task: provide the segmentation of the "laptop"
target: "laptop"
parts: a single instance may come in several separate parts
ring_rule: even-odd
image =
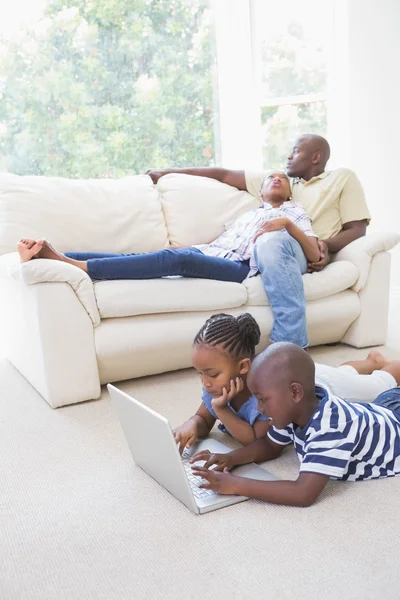
[[[194,476],[192,472],[192,466],[189,462],[191,456],[197,452],[207,449],[214,453],[225,453],[231,451],[229,447],[211,438],[197,442],[181,456],[174,438],[171,427],[167,419],[109,383],[108,388],[112,402],[115,408],[133,458],[136,464],[194,513],[201,514],[248,500],[248,497],[223,495],[198,487],[205,481]],[[232,470],[234,474],[249,478],[268,481],[273,481],[279,478],[256,464],[253,463],[237,467]],[[195,464],[204,464],[203,460]]]

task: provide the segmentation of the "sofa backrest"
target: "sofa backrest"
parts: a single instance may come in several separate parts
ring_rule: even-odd
[[[46,238],[62,251],[83,251],[121,253],[152,251],[168,246],[168,237],[159,195],[149,176],[141,175],[118,179],[80,180],[48,177],[20,176],[5,173],[0,175],[0,254],[14,251],[17,241],[22,237],[37,239]]]
[[[0,254],[14,251],[17,241],[23,237],[36,239],[45,238],[62,251],[75,251],[117,253],[146,252],[170,246],[186,246],[210,242],[223,232],[226,224],[232,221],[244,212],[257,207],[260,203],[248,193],[208,178],[176,174],[163,176],[155,187],[148,175],[142,175],[113,179],[95,179],[91,180],[28,176],[19,176],[5,173],[0,175]]]
[[[238,189],[209,178],[178,174],[170,174],[161,178],[157,185],[160,194],[169,240],[171,246],[189,246],[195,244],[209,243],[220,235],[225,230],[225,225],[231,222],[246,211],[257,208],[261,202],[247,192]]]

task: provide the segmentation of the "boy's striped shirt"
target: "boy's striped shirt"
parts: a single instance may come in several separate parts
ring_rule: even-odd
[[[278,430],[272,426],[268,435],[273,442],[282,445],[293,443],[301,463],[300,472],[310,472],[326,475],[333,479],[354,481],[392,476],[400,474],[400,415],[390,410],[374,404],[350,403],[333,395],[324,387],[316,387],[316,393],[320,400],[319,406],[304,429],[292,424],[282,430]]]

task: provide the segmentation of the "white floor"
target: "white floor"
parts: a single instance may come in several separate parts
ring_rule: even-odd
[[[119,424],[105,391],[100,400],[53,411],[9,363],[3,360],[0,364],[0,533],[0,600],[87,600],[212,599],[353,600],[398,600],[400,596],[400,478],[352,484],[330,483],[318,503],[309,509],[279,507],[251,501],[202,516],[195,516],[133,464]],[[199,381],[192,369],[122,383],[122,387],[167,417],[174,426],[196,410],[199,401]],[[320,361],[335,364],[363,355],[366,351],[341,346],[312,348],[312,355]],[[394,298],[391,308],[389,337],[385,352],[393,357],[400,355],[399,298]],[[298,463],[294,451],[288,451],[268,467],[281,478],[296,478]]]

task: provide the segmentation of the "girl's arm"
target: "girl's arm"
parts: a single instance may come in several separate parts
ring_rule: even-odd
[[[179,451],[181,455],[186,448],[190,448],[199,437],[207,437],[213,426],[216,420],[202,403],[196,413],[196,414],[191,417],[184,423],[173,430],[173,434],[176,442],[179,446]]]
[[[207,437],[214,425],[216,420],[203,403],[202,403],[196,412],[191,418],[196,422],[197,427],[198,437]]]
[[[304,233],[300,228],[291,221],[287,219],[286,229],[291,236],[298,241],[301,246],[306,257],[310,262],[315,262],[319,260],[321,254],[318,245],[318,238],[313,236],[309,236]]]
[[[245,446],[250,444],[258,439],[265,437],[270,427],[271,422],[258,419],[253,426],[243,420],[238,416],[227,406],[221,406],[213,399],[212,406],[216,415],[232,436],[241,444]]]

